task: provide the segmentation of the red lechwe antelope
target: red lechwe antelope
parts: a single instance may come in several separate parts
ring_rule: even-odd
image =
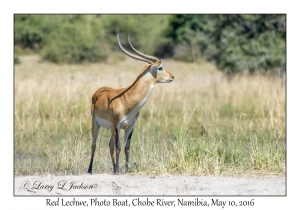
[[[143,54],[135,49],[131,44],[128,35],[128,42],[135,54],[130,53],[123,48],[119,39],[119,35],[117,35],[118,44],[123,53],[134,59],[147,62],[149,64],[145,66],[134,82],[127,88],[114,89],[109,87],[101,87],[93,94],[92,99],[91,111],[92,119],[92,147],[91,158],[88,170],[88,173],[92,173],[93,160],[96,147],[96,142],[100,126],[111,130],[111,136],[109,145],[111,158],[113,164],[114,174],[119,174],[119,155],[121,150],[119,134],[120,136],[120,129],[125,129],[125,154],[126,158],[125,167],[126,174],[128,171],[130,142],[134,126],[138,118],[140,110],[146,102],[151,94],[156,83],[169,83],[173,81],[174,77],[162,64],[161,60],[155,57]]]

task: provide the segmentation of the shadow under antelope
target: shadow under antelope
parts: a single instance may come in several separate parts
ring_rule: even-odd
[[[147,101],[153,90],[155,83],[169,83],[174,80],[174,76],[166,69],[164,67],[161,60],[155,57],[144,54],[136,50],[132,45],[128,35],[128,42],[135,55],[125,50],[121,44],[119,39],[119,35],[117,33],[117,38],[118,44],[123,53],[132,58],[138,60],[143,61],[148,63],[143,69],[134,82],[130,86],[125,88],[115,89],[108,87],[101,87],[93,94],[92,99],[91,111],[92,119],[92,139],[91,158],[88,170],[88,173],[92,173],[93,160],[96,147],[96,142],[100,127],[106,128],[111,130],[111,136],[109,145],[111,158],[113,164],[114,174],[119,174],[119,155],[121,150],[120,141],[120,129],[125,129],[124,142],[125,140],[125,157],[126,155],[125,170],[127,174],[128,171],[130,143],[134,127],[139,115],[139,111]]]

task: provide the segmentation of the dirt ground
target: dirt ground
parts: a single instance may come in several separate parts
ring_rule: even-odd
[[[264,177],[250,178],[203,176],[166,175],[160,176],[132,175],[120,175],[102,174],[88,175],[76,176],[54,176],[50,175],[42,176],[21,176],[15,177],[14,190],[14,195],[65,195],[141,195],[191,195],[240,195],[286,195],[286,181],[285,177]]]

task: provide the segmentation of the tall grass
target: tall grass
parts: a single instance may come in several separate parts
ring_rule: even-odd
[[[132,137],[130,160],[130,173],[159,174],[223,175],[249,174],[285,175],[286,150],[285,137],[285,78],[268,75],[238,75],[229,80],[211,64],[205,62],[198,64],[189,64],[166,60],[164,66],[174,74],[176,80],[169,84],[157,84],[147,103],[142,109]],[[54,174],[81,174],[86,173],[90,158],[91,137],[90,132],[91,127],[90,106],[92,94],[101,86],[110,86],[114,88],[129,86],[141,70],[144,64],[128,59],[114,63],[74,65],[58,65],[41,62],[38,56],[22,56],[20,64],[15,66],[15,102],[14,123],[15,127],[14,150],[15,175]],[[100,129],[94,163],[94,173],[112,173],[112,167],[108,147],[110,131],[104,129]],[[123,151],[119,162],[123,171],[125,164]],[[121,131],[121,139],[125,135]],[[121,145],[123,150],[124,144],[122,140]]]

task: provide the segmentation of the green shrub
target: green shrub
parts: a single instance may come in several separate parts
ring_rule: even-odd
[[[43,59],[48,60],[55,63],[81,63],[86,61],[89,62],[97,62],[105,60],[107,58],[109,51],[108,47],[101,37],[101,29],[99,29],[99,22],[95,16],[87,15],[86,16],[80,15],[74,16],[66,16],[64,20],[54,32],[49,35],[47,42],[47,46],[43,49],[42,54]]]
[[[119,51],[116,38],[116,34],[119,33],[122,44],[127,48],[127,35],[130,35],[130,39],[135,47],[146,54],[152,55],[163,56],[163,52],[162,54],[161,51],[165,44],[168,40],[163,34],[167,27],[169,15],[101,15],[101,22],[103,26],[105,33],[105,39],[113,48],[115,50]]]
[[[25,49],[29,48],[30,49],[36,51],[40,49],[44,46],[46,37],[49,32],[51,28],[44,19],[44,15],[15,15],[14,18],[14,44],[20,46]]]
[[[184,60],[190,61],[194,61],[197,56],[205,57],[208,60],[214,61],[219,69],[229,72],[236,72],[246,70],[252,71],[259,70],[280,70],[285,71],[286,59],[285,61],[286,51],[286,31],[285,27],[286,15],[173,15],[170,19],[169,29],[166,35],[173,39],[173,48],[176,49],[176,45],[185,46],[190,49],[189,57],[183,56]]]

